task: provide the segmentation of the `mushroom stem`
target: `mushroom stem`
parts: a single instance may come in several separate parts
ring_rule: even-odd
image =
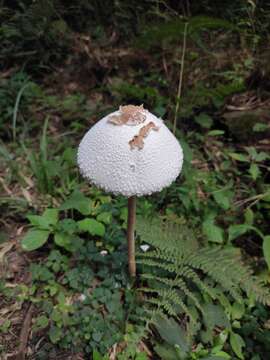
[[[135,277],[136,275],[135,251],[134,231],[136,218],[136,196],[131,196],[128,200],[128,226],[127,230],[128,248],[128,258],[129,272],[131,277]]]

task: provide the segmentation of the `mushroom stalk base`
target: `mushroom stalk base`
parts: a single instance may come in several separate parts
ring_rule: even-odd
[[[128,198],[128,227],[127,231],[128,247],[128,258],[129,272],[131,277],[135,277],[136,276],[136,272],[135,251],[135,246],[134,233],[136,217],[136,196],[131,196],[133,197]]]

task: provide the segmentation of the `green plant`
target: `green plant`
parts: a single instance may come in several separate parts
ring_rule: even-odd
[[[53,250],[50,254],[47,262],[43,264],[32,264],[31,269],[34,285],[38,291],[29,298],[32,302],[38,305],[41,313],[35,322],[37,331],[40,327],[48,327],[48,336],[51,343],[56,344],[61,348],[84,352],[90,354],[95,349],[104,355],[115,343],[122,341],[125,330],[125,322],[134,305],[134,297],[130,290],[124,287],[125,279],[121,275],[120,267],[114,268],[114,274],[109,277],[109,269],[112,259],[110,255],[105,256],[101,254],[99,249],[92,242],[80,249],[73,261],[58,251]]]
[[[269,229],[265,226],[261,226],[262,219],[258,216],[261,209],[268,209],[270,191],[266,181],[268,167],[269,155],[263,151],[258,152],[254,146],[250,146],[244,148],[245,152],[228,152],[229,157],[235,161],[242,170],[245,169],[245,177],[249,186],[252,190],[248,192],[248,195],[245,199],[238,201],[237,206],[246,206],[244,217],[244,222],[239,224],[233,224],[229,226],[228,230],[229,242],[251,232],[256,233],[254,234],[264,242],[262,248],[265,260],[269,268],[270,259]],[[249,185],[254,184],[253,187]]]
[[[46,209],[42,215],[29,215],[28,218],[33,228],[26,234],[22,240],[22,248],[27,251],[36,250],[45,244],[48,240],[50,236],[53,236],[54,242],[56,245],[64,248],[68,251],[73,251],[80,246],[83,240],[79,236],[80,233],[87,233],[93,236],[103,236],[105,233],[105,227],[102,222],[98,221],[92,217],[87,217],[77,221],[71,218],[59,219],[59,209],[50,209]],[[91,203],[80,191],[74,191],[68,199],[64,202],[60,208],[62,211],[71,209],[75,209],[85,216],[88,216],[94,212],[91,208]]]
[[[52,177],[56,174],[58,170],[55,163],[52,164],[48,159],[48,151],[47,132],[49,117],[46,117],[43,127],[42,134],[40,141],[40,152],[38,155],[34,152],[30,152],[23,146],[26,154],[30,163],[31,168],[37,180],[37,184],[38,188],[41,192],[47,192],[52,193],[54,185],[52,181]]]
[[[75,161],[75,151],[70,147],[66,147],[62,149],[66,144],[62,144],[61,148],[62,152],[61,156],[52,153],[49,140],[48,131],[49,117],[47,117],[44,122],[39,145],[39,151],[29,150],[23,142],[22,147],[26,155],[32,172],[36,180],[36,186],[41,193],[53,195],[65,192],[69,192],[76,184],[77,173],[72,173],[71,169],[74,169]]]
[[[29,116],[29,106],[34,100],[42,95],[42,90],[36,83],[32,81],[29,75],[22,71],[14,73],[9,79],[1,79],[0,86],[0,128],[2,132],[10,138],[16,139],[16,135],[19,128],[22,133],[29,124],[27,120]]]
[[[149,312],[150,319],[147,324],[152,322],[165,340],[172,346],[178,346],[179,352],[183,355],[189,351],[192,338],[200,331],[200,335],[205,342],[211,341],[213,329],[218,326],[229,331],[233,350],[236,354],[242,352],[234,344],[238,335],[234,335],[230,322],[224,311],[224,304],[233,299],[239,303],[243,303],[245,296],[252,297],[257,301],[268,304],[270,300],[270,294],[268,289],[264,287],[261,281],[253,275],[248,267],[244,265],[238,251],[234,248],[228,248],[200,246],[194,233],[186,227],[162,222],[158,220],[150,222],[141,219],[138,224],[137,231],[142,241],[150,245],[151,249],[147,252],[138,254],[137,261],[140,265],[142,273],[141,277],[145,285],[139,289],[145,296],[144,301]],[[199,320],[201,316],[206,330],[202,329]],[[181,334],[176,339],[173,334],[177,333]],[[170,331],[163,329],[167,327]]]
[[[59,211],[55,209],[47,209],[42,216],[33,215],[28,217],[33,227],[23,241],[26,247],[32,244],[28,237],[37,239],[32,232],[41,231],[48,231],[55,239],[57,235],[65,238],[68,230],[73,231],[77,224],[77,230],[81,237],[81,241],[74,232],[72,236],[72,244],[60,244],[56,240],[51,245],[52,249],[49,254],[47,259],[41,263],[32,263],[30,268],[33,282],[31,287],[18,289],[20,299],[33,302],[39,308],[39,315],[35,320],[35,331],[42,329],[47,329],[48,341],[64,349],[91,354],[95,348],[95,355],[98,359],[98,353],[103,355],[115,344],[123,341],[133,314],[137,311],[137,304],[136,294],[128,287],[125,268],[127,266],[122,245],[124,234],[119,234],[104,210],[109,204],[108,198],[96,192],[91,201],[80,194],[73,194],[62,206],[63,212],[72,213],[77,218],[83,211],[85,218],[76,221],[70,218],[59,220]],[[101,230],[104,235],[104,228],[98,220],[89,221],[88,214],[90,209],[92,214],[97,211],[95,216],[103,221],[108,228],[109,237],[107,244],[101,236],[92,236],[88,238],[87,233],[95,234]],[[145,358],[137,356],[137,350],[134,345],[126,350],[129,354],[133,353],[136,360]],[[83,228],[82,235],[79,227]]]

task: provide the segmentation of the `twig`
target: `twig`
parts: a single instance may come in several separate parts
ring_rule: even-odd
[[[175,112],[173,129],[173,133],[175,134],[177,125],[177,118],[180,102],[182,91],[183,74],[184,70],[184,64],[186,49],[186,41],[187,33],[188,23],[185,23],[183,39],[183,48],[182,53],[180,70],[179,75],[179,79],[177,95],[176,102]]]
[[[234,206],[239,207],[245,205],[247,203],[251,202],[251,204],[249,204],[248,208],[250,208],[255,205],[258,201],[262,200],[262,199],[270,194],[270,192],[266,191],[268,192],[262,194],[258,194],[256,195],[243,200],[236,201],[234,204]]]
[[[23,325],[21,329],[20,336],[20,343],[17,355],[16,356],[16,360],[23,360],[25,359],[27,343],[28,343],[28,338],[31,324],[32,318],[33,308],[33,304],[31,304],[28,308],[26,315],[24,319]]]

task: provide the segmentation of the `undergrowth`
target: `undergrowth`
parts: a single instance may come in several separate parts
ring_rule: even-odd
[[[270,293],[268,288],[254,275],[249,267],[244,264],[238,251],[232,247],[227,248],[204,246],[199,244],[198,235],[187,227],[157,220],[151,222],[140,219],[137,226],[137,231],[142,241],[151,247],[145,252],[141,251],[138,255],[137,261],[141,268],[141,280],[145,285],[137,290],[144,294],[143,305],[149,318],[145,323],[155,325],[163,338],[173,345],[172,340],[168,341],[169,335],[162,329],[163,325],[175,332],[178,327],[182,335],[178,344],[182,355],[176,358],[183,359],[188,357],[195,337],[202,329],[203,322],[209,335],[213,329],[213,323],[207,324],[207,320],[209,309],[212,305],[212,316],[217,311],[216,316],[224,317],[218,326],[225,328],[230,338],[236,337],[228,315],[230,306],[235,302],[240,306],[244,306],[246,299],[268,305],[270,301]],[[233,351],[239,356],[238,349],[232,345]],[[205,336],[205,343],[209,339]],[[172,345],[171,352],[175,350]]]
[[[112,1],[76,1],[69,5],[60,0],[2,2],[0,13],[0,58],[1,62],[0,99],[0,184],[1,188],[0,273],[1,308],[0,313],[0,356],[14,356],[29,304],[34,309],[25,355],[29,359],[55,359],[60,357],[129,360],[161,359],[166,360],[268,359],[270,350],[269,307],[270,232],[269,223],[270,188],[269,183],[269,78],[267,41],[269,30],[270,9],[267,2],[243,1],[158,2]],[[138,199],[137,258],[139,273],[135,284],[127,276],[126,245],[127,208],[126,199],[113,197],[89,186],[80,178],[76,164],[76,149],[83,132],[104,115],[125,103],[142,104],[156,115],[167,119],[166,125],[171,129],[173,117],[177,120],[176,136],[182,145],[185,159],[181,175],[170,187],[153,196]],[[181,102],[177,90],[182,69]],[[186,51],[183,57],[183,35],[186,27]]]

